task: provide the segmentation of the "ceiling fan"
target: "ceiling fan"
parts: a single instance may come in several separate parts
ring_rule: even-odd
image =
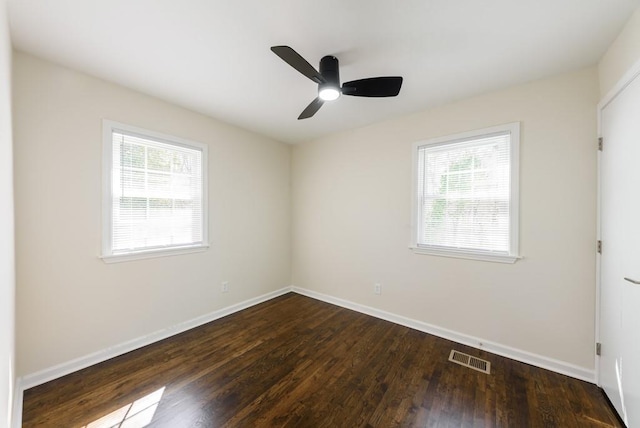
[[[299,54],[289,46],[274,46],[270,49],[292,67],[302,74],[318,84],[318,95],[301,113],[298,120],[312,117],[318,111],[325,101],[331,101],[337,99],[341,94],[345,95],[365,97],[390,97],[397,96],[401,88],[403,78],[399,76],[391,76],[367,78],[346,82],[340,86],[338,58],[331,56],[325,56],[321,59],[318,71],[312,66]]]

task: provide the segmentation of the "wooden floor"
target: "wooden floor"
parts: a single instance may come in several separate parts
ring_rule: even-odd
[[[26,391],[24,397],[23,427],[216,427],[220,426],[239,427],[382,427],[405,426],[432,427],[595,427],[620,426],[596,386],[328,304],[295,294],[288,294],[111,360]],[[487,375],[447,361],[452,348],[489,360],[493,373]]]

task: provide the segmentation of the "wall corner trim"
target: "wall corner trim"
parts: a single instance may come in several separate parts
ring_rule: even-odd
[[[292,291],[296,293],[381,319],[401,325],[459,343],[499,355],[528,364],[565,375],[591,383],[595,383],[595,371],[565,362],[486,340],[402,316],[381,310],[299,287],[291,286]]]
[[[13,406],[11,416],[11,428],[21,428],[22,426],[23,395],[24,391],[24,387],[22,386],[22,382],[20,378],[17,378],[14,385]]]

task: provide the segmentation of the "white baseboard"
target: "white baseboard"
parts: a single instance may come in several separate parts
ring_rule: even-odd
[[[20,428],[22,417],[23,394],[25,390],[99,363],[170,337],[215,320],[288,293],[292,292],[352,310],[476,348],[582,380],[595,384],[595,371],[564,362],[510,347],[426,323],[346,300],[298,287],[290,286],[239,303],[130,341],[93,353],[17,379],[14,393],[13,420],[13,428]]]
[[[119,344],[91,354],[69,361],[41,371],[23,376],[19,381],[22,391],[58,378],[118,356],[170,337],[223,317],[282,295],[291,291],[291,287],[286,287],[281,289],[241,302],[165,329],[157,331],[148,335]]]
[[[483,350],[515,360],[595,384],[595,371],[568,363],[482,339],[395,314],[349,301],[302,288],[292,286],[291,290],[296,293],[372,316],[459,343]]]

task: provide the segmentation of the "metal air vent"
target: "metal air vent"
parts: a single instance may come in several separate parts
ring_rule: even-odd
[[[449,356],[449,361],[479,371],[483,373],[490,374],[490,362],[455,350],[452,350]]]

